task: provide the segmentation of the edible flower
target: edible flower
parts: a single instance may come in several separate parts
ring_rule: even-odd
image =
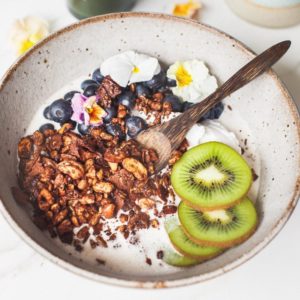
[[[87,97],[81,94],[77,93],[75,93],[71,101],[72,108],[73,110],[73,114],[71,118],[73,120],[80,124],[84,123],[85,125],[98,126],[102,124],[104,119],[102,118],[106,116],[106,113],[104,109],[97,103],[97,97],[95,96]]]
[[[200,101],[216,90],[218,86],[216,78],[210,74],[208,69],[202,61],[198,60],[191,60],[189,61],[178,61],[169,67],[167,73],[167,77],[171,79],[176,80],[176,87],[171,88],[173,93],[184,101],[187,101],[195,103]]]
[[[118,54],[107,59],[102,63],[100,68],[101,72],[104,76],[109,76],[118,84],[123,87],[126,87],[128,84],[146,81],[152,79],[154,75],[158,74],[160,72],[161,68],[157,59],[146,55],[137,53],[134,51],[128,51]]]
[[[49,34],[49,27],[48,23],[44,20],[40,18],[32,16],[28,16],[24,18],[16,20],[12,25],[10,32],[10,40],[11,44],[15,47],[18,55],[20,55],[24,53],[34,45],[44,38]]]
[[[173,15],[181,17],[191,18],[195,18],[202,6],[200,2],[198,1],[193,0],[189,0],[189,1],[185,3],[175,4],[173,11]]]

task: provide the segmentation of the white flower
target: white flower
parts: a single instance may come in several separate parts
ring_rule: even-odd
[[[216,90],[218,86],[216,78],[210,74],[208,69],[202,61],[196,60],[191,60],[182,62],[179,61],[170,66],[167,72],[167,77],[176,80],[177,86],[172,88],[172,92],[183,100],[195,103],[200,101]]]
[[[21,55],[34,45],[44,38],[49,34],[49,26],[47,22],[37,17],[32,16],[28,16],[24,18],[14,21],[11,28],[10,33],[10,41],[16,49],[18,54]]]
[[[121,86],[125,87],[129,84],[139,82],[147,81],[153,78],[153,76],[159,73],[161,69],[159,63],[157,59],[146,55],[137,53],[133,51],[128,51],[111,57],[107,59],[102,63],[100,68],[101,72],[104,76],[111,76],[112,79]]]

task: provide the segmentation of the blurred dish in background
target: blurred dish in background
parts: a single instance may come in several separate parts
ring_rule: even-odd
[[[262,26],[278,28],[281,27],[286,27],[294,25],[300,23],[300,0],[226,0],[229,7],[238,15],[246,20],[251,22]]]
[[[194,19],[198,19],[199,17],[199,12],[202,7],[202,4],[197,0],[189,0],[183,3],[181,3],[175,4],[173,10],[172,14],[179,17],[182,17]]]
[[[68,6],[70,11],[76,18],[81,19],[108,13],[126,11],[130,10],[136,2],[136,0],[67,0]]]

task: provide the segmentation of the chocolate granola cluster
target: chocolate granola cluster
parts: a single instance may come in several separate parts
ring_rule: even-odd
[[[125,238],[142,228],[158,227],[160,216],[176,212],[176,205],[170,205],[170,197],[174,196],[170,184],[169,173],[153,175],[155,162],[159,159],[154,149],[147,149],[138,144],[135,140],[121,141],[116,137],[109,134],[101,127],[93,128],[89,135],[81,136],[73,132],[72,124],[66,123],[58,131],[50,129],[43,132],[37,131],[32,135],[22,138],[18,146],[18,152],[20,160],[19,169],[20,186],[29,194],[34,210],[33,218],[36,224],[42,229],[48,229],[52,237],[58,236],[65,243],[73,243],[80,250],[79,242],[86,242],[90,236],[92,227],[93,238],[89,239],[92,247],[101,246],[107,247],[107,241],[115,239],[115,234],[103,233],[102,228],[107,219],[118,218],[122,225],[115,229],[123,233]],[[157,200],[163,204],[161,211],[157,209]],[[155,217],[151,219],[148,213],[151,209]],[[81,228],[74,238],[74,228]]]

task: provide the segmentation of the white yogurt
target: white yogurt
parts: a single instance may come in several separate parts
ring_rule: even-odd
[[[160,225],[157,229],[152,228],[138,231],[136,236],[139,242],[133,246],[130,242],[130,237],[127,241],[119,232],[116,240],[108,243],[108,248],[98,247],[92,250],[88,240],[81,253],[75,251],[73,246],[62,244],[58,238],[53,240],[60,248],[81,260],[83,260],[92,265],[97,264],[96,259],[100,259],[105,261],[105,265],[99,265],[99,267],[122,274],[143,275],[159,275],[174,273],[179,269],[167,265],[156,258],[157,251],[161,250],[165,248],[172,247],[164,227],[164,219],[159,219]],[[209,141],[219,141],[229,145],[241,153],[241,147],[246,137],[248,141],[248,149],[243,156],[254,169],[259,176],[260,169],[260,161],[256,149],[255,141],[250,129],[239,114],[225,109],[219,121],[206,121],[201,124],[197,124],[192,127],[187,136],[190,147]],[[87,77],[82,76],[58,91],[42,104],[39,110],[37,111],[27,129],[26,134],[31,134],[43,124],[50,122],[42,117],[44,108],[55,100],[63,97],[64,94],[71,90],[77,90],[80,86],[81,81]],[[250,191],[251,198],[255,200],[259,187],[259,180],[257,180]],[[107,222],[106,226],[114,228],[118,225],[118,220],[112,219]],[[169,117],[163,119],[164,122],[176,116],[180,113],[172,113]],[[153,261],[151,266],[145,263],[146,257],[150,258]],[[145,118],[146,116],[139,112],[134,112],[134,114]],[[239,131],[243,131],[243,136],[237,136]],[[180,199],[177,196],[176,203],[179,203]],[[239,128],[236,128],[236,124],[239,124]],[[57,122],[54,127],[58,128]]]

